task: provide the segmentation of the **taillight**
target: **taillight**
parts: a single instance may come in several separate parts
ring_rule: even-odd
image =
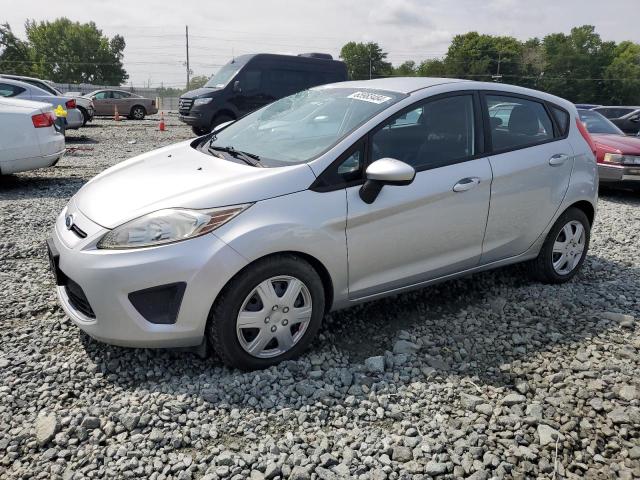
[[[594,154],[595,156],[596,152],[596,147],[595,143],[586,128],[583,122],[577,117],[576,118],[576,124],[579,131],[587,143]]]
[[[54,125],[55,121],[55,115],[51,112],[47,112],[38,114],[32,116],[32,121],[35,128],[44,128],[49,127]]]
[[[66,102],[65,105],[68,108],[66,109],[71,109],[76,108],[76,101],[75,99],[71,99]]]

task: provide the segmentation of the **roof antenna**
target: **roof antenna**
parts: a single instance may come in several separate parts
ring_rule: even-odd
[[[231,63],[235,63],[234,47],[232,45],[232,59]]]

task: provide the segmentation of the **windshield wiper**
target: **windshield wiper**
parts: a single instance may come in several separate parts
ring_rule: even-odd
[[[259,164],[260,158],[258,155],[247,152],[244,152],[240,150],[236,150],[233,146],[214,146],[210,144],[208,147],[209,152],[218,151],[226,153],[230,155],[235,158],[239,158],[246,163],[252,166],[262,166]]]

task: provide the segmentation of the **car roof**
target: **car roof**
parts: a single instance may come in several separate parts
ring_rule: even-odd
[[[313,88],[344,88],[371,89],[387,91],[408,95],[426,88],[443,85],[465,85],[461,90],[471,89],[476,90],[484,90],[498,96],[503,93],[529,96],[554,103],[567,109],[575,108],[573,104],[567,100],[548,93],[505,83],[484,82],[462,79],[430,77],[390,77],[368,80],[340,82]]]
[[[34,77],[27,76],[23,75],[7,74],[0,74],[0,77],[12,79],[17,80],[23,79],[28,80],[32,80],[37,81],[48,84],[50,83],[46,80]]]
[[[424,77],[391,77],[368,80],[349,81],[331,84],[334,87],[373,89],[382,90],[404,94],[408,94],[432,86],[451,83],[464,82],[469,80],[464,80],[448,78]]]

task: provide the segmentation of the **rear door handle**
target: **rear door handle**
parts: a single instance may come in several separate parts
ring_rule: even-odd
[[[558,166],[564,164],[564,162],[570,157],[566,154],[554,154],[549,160],[549,165],[554,166]]]
[[[475,187],[480,184],[480,179],[477,177],[469,177],[459,180],[453,187],[453,192],[462,192],[467,191]]]

